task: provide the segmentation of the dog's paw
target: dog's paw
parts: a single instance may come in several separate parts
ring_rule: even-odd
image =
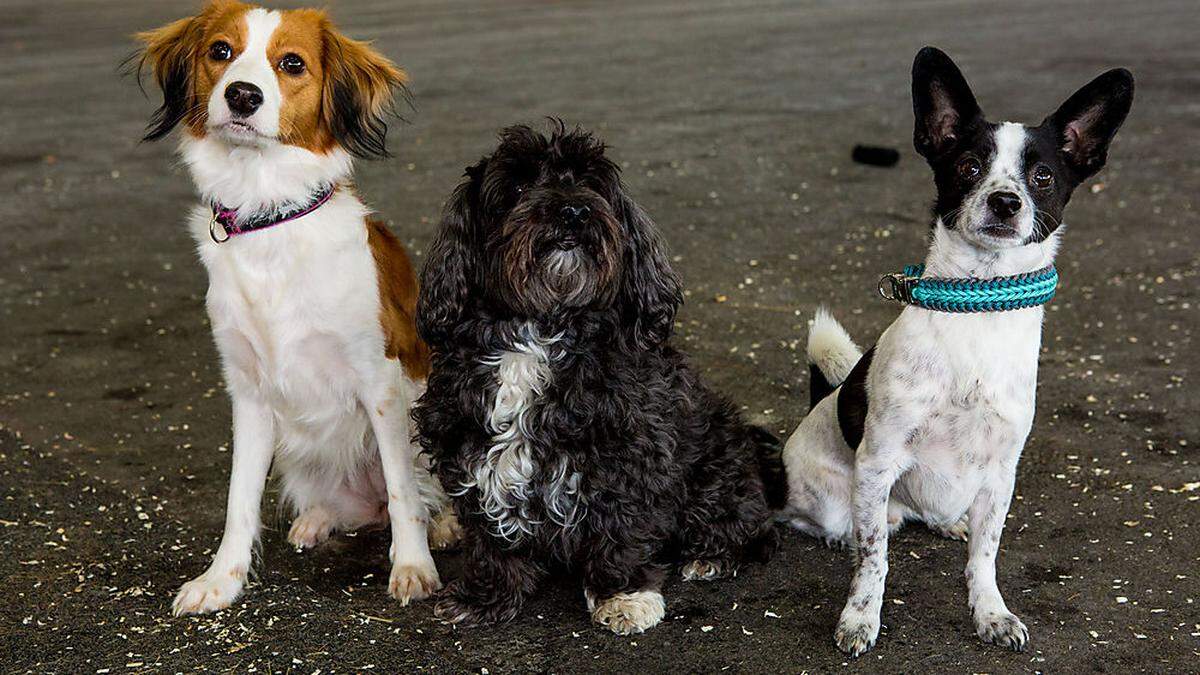
[[[288,541],[296,550],[311,549],[328,539],[335,526],[333,516],[328,511],[321,507],[312,507],[300,514],[293,522],[287,537]]]
[[[694,560],[684,565],[681,570],[681,575],[684,581],[708,581],[717,579],[725,576],[728,565],[722,561],[712,560]]]
[[[422,600],[428,598],[441,588],[442,584],[435,565],[431,560],[424,564],[393,564],[389,580],[388,594],[400,602],[402,606],[407,606],[412,600]]]
[[[210,569],[205,573],[183,585],[178,592],[172,604],[172,611],[175,616],[212,613],[229,607],[241,593],[246,577],[246,570],[235,569],[226,571]]]
[[[877,640],[880,624],[878,617],[873,618],[864,614],[858,614],[848,615],[844,612],[835,631],[835,642],[840,650],[851,657],[858,657],[872,648]]]
[[[620,593],[596,603],[592,611],[592,617],[595,622],[606,627],[614,633],[620,635],[628,635],[640,633],[659,624],[665,615],[665,600],[659,591],[647,590],[625,593]]]
[[[1019,618],[1011,613],[989,613],[978,616],[975,620],[976,630],[979,637],[985,642],[1007,647],[1018,652],[1024,651],[1028,643],[1029,637],[1028,629]]]
[[[506,598],[495,598],[473,599],[466,590],[462,580],[454,580],[438,595],[434,608],[434,616],[445,623],[466,626],[509,622],[518,614],[522,604],[519,595]]]
[[[948,526],[930,525],[929,529],[936,534],[947,539],[962,541],[966,542],[969,538],[969,531],[968,520],[965,516],[955,523]]]
[[[483,611],[467,602],[463,596],[460,583],[456,581],[448,585],[438,597],[434,607],[434,616],[444,622],[449,624],[474,625],[484,623]]]
[[[452,508],[448,506],[434,518],[430,522],[427,528],[430,548],[436,550],[448,549],[456,546],[463,536],[463,531]]]

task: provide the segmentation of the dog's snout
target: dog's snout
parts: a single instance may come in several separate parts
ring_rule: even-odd
[[[263,104],[263,92],[259,87],[249,82],[238,81],[229,84],[225,91],[224,95],[229,108],[234,114],[240,117],[250,117]]]
[[[1001,219],[1007,219],[1017,214],[1022,209],[1022,203],[1021,199],[1017,194],[1006,191],[998,191],[991,193],[988,197],[987,202],[988,206],[995,216]]]
[[[560,215],[564,223],[570,225],[582,224],[589,216],[591,211],[589,207],[585,205],[566,205],[560,211]]]

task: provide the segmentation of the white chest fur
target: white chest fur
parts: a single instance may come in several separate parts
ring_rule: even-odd
[[[359,402],[359,394],[372,379],[396,374],[371,372],[383,351],[378,284],[364,224],[365,207],[350,193],[340,191],[316,212],[274,228],[238,236],[218,245],[209,238],[207,209],[198,209],[191,224],[209,279],[207,305],[217,346],[222,356],[228,384],[267,402],[275,414],[281,459],[286,463],[335,457],[350,471],[360,460],[371,436],[369,421]]]
[[[881,437],[904,443],[904,451],[913,457],[914,467],[897,485],[896,496],[921,513],[953,520],[966,510],[979,485],[1002,473],[1014,472],[1033,419],[1038,357],[1043,313],[1041,307],[1011,312],[973,315],[950,314],[907,309],[880,340],[869,384],[872,416]]]
[[[472,487],[478,488],[481,509],[492,523],[494,533],[504,539],[514,542],[533,532],[540,523],[533,509],[534,500],[539,500],[548,517],[559,526],[567,527],[575,522],[578,509],[577,494],[580,474],[571,471],[566,456],[561,456],[548,467],[539,466],[535,446],[538,432],[536,418],[539,401],[550,381],[556,338],[543,339],[530,332],[527,339],[487,359],[484,363],[495,370],[497,387],[486,424],[492,436],[486,455],[475,465],[470,483],[461,487],[463,492]]]

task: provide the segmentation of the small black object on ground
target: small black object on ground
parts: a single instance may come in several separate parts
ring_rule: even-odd
[[[877,146],[856,145],[853,149],[852,154],[852,160],[857,163],[881,167],[890,167],[895,166],[898,162],[901,154],[896,149]]]

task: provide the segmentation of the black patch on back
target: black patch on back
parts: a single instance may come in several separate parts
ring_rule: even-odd
[[[815,408],[817,404],[837,389],[828,380],[816,364],[809,364],[810,376],[810,409]]]
[[[872,346],[860,359],[842,384],[837,403],[837,419],[844,439],[850,448],[857,450],[863,438],[865,421],[868,408],[868,398],[866,388],[866,379],[876,347]]]

